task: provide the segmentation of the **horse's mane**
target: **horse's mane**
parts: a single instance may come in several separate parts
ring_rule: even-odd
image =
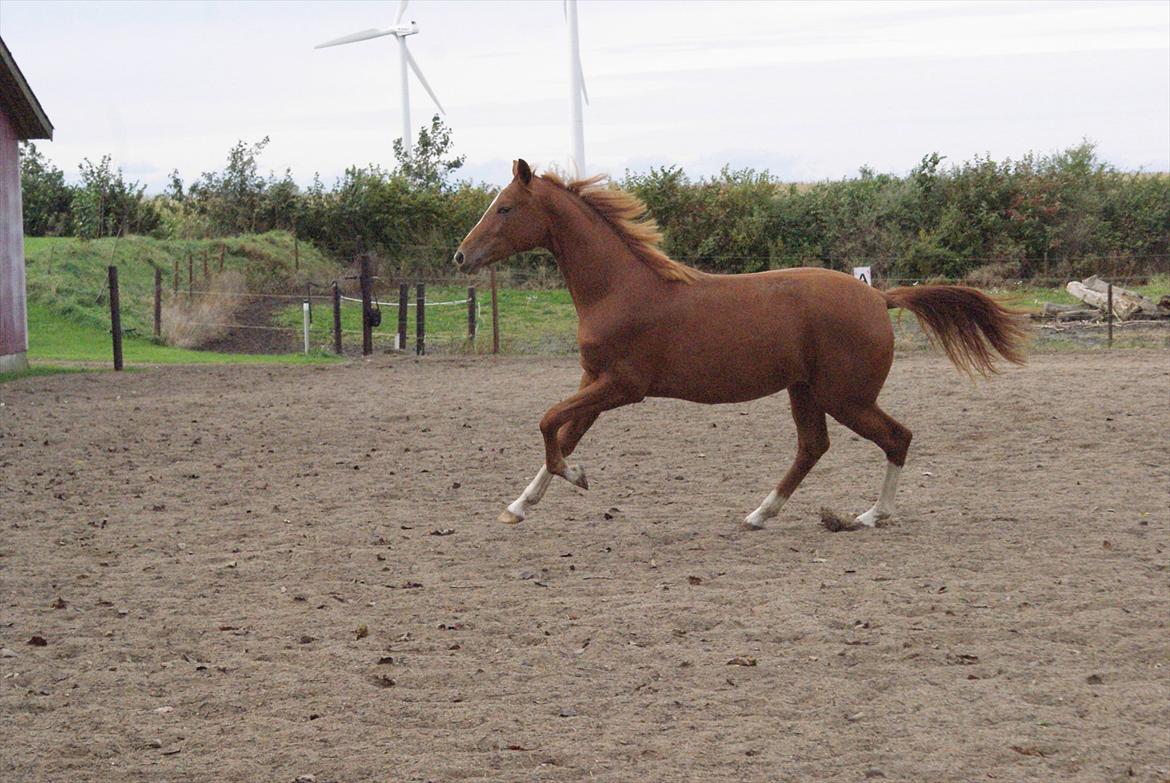
[[[612,186],[607,175],[603,174],[567,182],[555,172],[545,172],[539,178],[575,194],[600,214],[619,235],[637,258],[650,267],[662,278],[690,284],[702,273],[670,258],[659,248],[664,236],[656,222],[648,213],[646,205],[634,195]]]

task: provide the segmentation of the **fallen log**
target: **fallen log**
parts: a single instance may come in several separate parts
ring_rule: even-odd
[[[1113,284],[1113,313],[1122,320],[1129,320],[1140,315],[1151,317],[1159,317],[1170,313],[1162,312],[1157,303],[1147,297],[1119,286]],[[1074,290],[1073,283],[1068,284],[1067,291],[1086,303],[1103,310],[1107,308],[1107,301],[1110,283],[1094,275],[1077,284],[1083,288]]]
[[[1101,311],[1094,309],[1073,309],[1075,310],[1065,311],[1060,313],[1055,316],[1056,320],[1061,322],[1070,321],[1084,321],[1097,320],[1102,317]]]
[[[1041,311],[1031,313],[1031,319],[1041,321],[1081,321],[1098,319],[1104,316],[1100,310],[1086,308],[1082,305],[1069,305],[1044,302]]]
[[[1152,301],[1124,289],[1113,287],[1113,314],[1124,321],[1140,315],[1158,316],[1158,308]],[[1086,282],[1071,281],[1065,286],[1068,293],[1084,303],[1104,311],[1108,310],[1108,284],[1102,284],[1100,280],[1090,277]],[[1093,283],[1092,288],[1085,283]],[[1104,287],[1104,291],[1096,290]]]

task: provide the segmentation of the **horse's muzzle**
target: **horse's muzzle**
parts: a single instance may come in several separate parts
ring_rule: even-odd
[[[478,270],[481,265],[478,261],[474,261],[470,258],[461,250],[455,253],[453,257],[453,261],[457,269],[461,272],[471,274]]]

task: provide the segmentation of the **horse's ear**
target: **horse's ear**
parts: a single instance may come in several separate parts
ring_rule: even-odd
[[[513,162],[513,174],[514,178],[518,179],[526,186],[531,182],[532,176],[532,172],[528,163],[521,158]]]

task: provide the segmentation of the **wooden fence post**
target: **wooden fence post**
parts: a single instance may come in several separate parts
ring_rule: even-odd
[[[120,372],[123,368],[122,335],[120,317],[120,303],[118,281],[118,271],[116,266],[110,265],[108,269],[109,296],[111,319],[111,330],[113,345],[113,355],[114,369]]]
[[[468,288],[468,336],[474,346],[474,342],[476,335],[476,329],[477,325],[476,320],[476,289],[473,285]]]
[[[173,259],[172,272],[172,286],[173,290],[172,293],[174,298],[177,298],[179,290],[179,259]]]
[[[363,256],[361,260],[361,269],[359,279],[361,289],[362,307],[363,341],[363,356],[372,355],[372,326],[370,321],[371,307],[371,287],[372,281],[370,273],[369,260],[367,256]]]
[[[1108,335],[1108,346],[1112,348],[1113,342],[1113,322],[1114,318],[1113,309],[1113,285],[1109,282],[1107,290],[1107,313]]]
[[[161,268],[154,266],[154,299],[153,322],[153,336],[157,341],[161,336],[161,308],[162,286],[162,275]]]
[[[498,310],[497,283],[495,268],[494,266],[490,268],[491,300],[492,321],[493,343],[492,354],[498,354],[500,342]]]
[[[209,289],[209,280],[210,276],[209,267],[209,251],[205,246],[203,257],[203,265],[204,285],[205,289]]]
[[[189,301],[193,290],[193,259],[191,251],[189,249],[187,254],[188,268],[188,283],[187,295]]]
[[[416,289],[416,355],[425,355],[425,283],[418,283]]]
[[[398,327],[398,349],[402,351],[406,351],[407,345],[408,309],[409,291],[409,287],[407,283],[400,283],[399,288]]]
[[[332,284],[333,308],[334,349],[338,356],[342,354],[341,298],[340,290],[338,283],[335,280]]]
[[[221,243],[219,257],[219,271],[221,274],[224,270],[225,260],[225,244],[222,240]]]
[[[312,312],[311,295],[312,297],[311,286],[312,286],[311,282],[306,282],[305,287],[305,301],[308,303],[309,307],[308,313],[309,317],[309,323],[312,324]]]

